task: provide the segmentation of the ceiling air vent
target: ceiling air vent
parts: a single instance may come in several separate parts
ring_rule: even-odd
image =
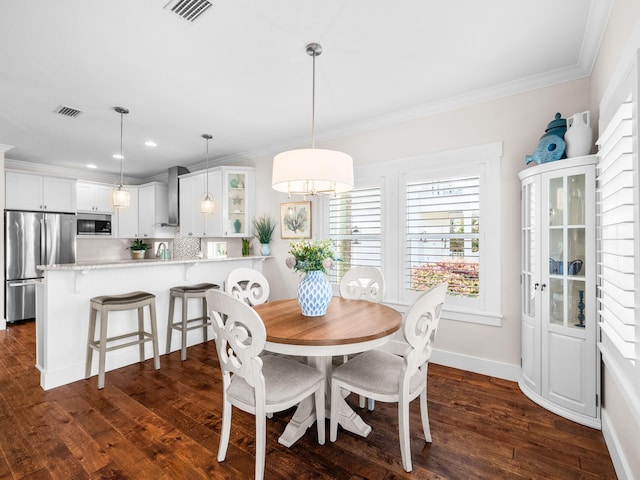
[[[171,0],[164,6],[182,18],[190,22],[194,22],[198,18],[213,5],[208,0]]]
[[[83,112],[74,108],[62,105],[59,105],[54,111],[54,113],[69,117],[76,117],[83,113]]]

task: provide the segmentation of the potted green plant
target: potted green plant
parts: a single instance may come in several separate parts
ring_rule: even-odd
[[[242,256],[249,256],[250,252],[251,238],[243,238],[241,239],[242,245]]]
[[[132,253],[132,257],[135,259],[143,259],[145,255],[147,249],[151,248],[149,244],[145,243],[142,239],[133,239],[128,249],[130,249]]]
[[[270,255],[270,249],[269,244],[271,240],[273,232],[276,226],[275,221],[272,220],[270,216],[265,214],[253,221],[254,229],[254,235],[259,241],[261,245],[261,254],[264,256]]]

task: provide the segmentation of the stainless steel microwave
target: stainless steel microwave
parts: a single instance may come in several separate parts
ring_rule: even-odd
[[[112,236],[112,226],[111,215],[107,214],[77,214],[77,236]]]

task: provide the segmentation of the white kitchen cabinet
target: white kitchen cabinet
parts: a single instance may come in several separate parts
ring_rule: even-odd
[[[179,180],[180,184],[179,193],[179,224],[181,236],[200,237],[206,236],[205,218],[200,209],[200,202],[204,192],[205,178],[204,173],[194,173],[181,176]]]
[[[114,211],[112,197],[114,185],[79,181],[76,186],[77,198],[77,212],[102,213],[112,214]]]
[[[138,238],[145,239],[173,237],[173,229],[169,227],[163,227],[162,224],[168,222],[168,202],[167,185],[157,182],[152,182],[144,185],[126,187],[130,192],[130,207],[122,209],[116,209],[117,238]]]
[[[166,224],[168,220],[168,190],[167,185],[157,182],[154,182],[142,185],[138,188],[138,233],[140,238],[150,238],[173,237],[173,230],[171,227],[163,227],[162,224]]]
[[[139,191],[137,186],[127,186],[126,188],[130,194],[130,203],[129,207],[115,209],[115,224],[117,225],[116,236],[119,238],[139,238],[138,210],[139,206]]]
[[[519,173],[522,184],[522,210],[521,233],[522,257],[521,271],[522,357],[522,374],[519,384],[522,391],[532,400],[556,414],[594,428],[601,428],[600,413],[600,365],[596,342],[596,301],[595,175],[596,155],[551,162],[529,168]]]
[[[76,212],[76,179],[54,177],[7,171],[5,175],[5,209],[59,212]]]
[[[196,172],[180,177],[180,230],[182,235],[202,238],[207,237],[222,237],[222,226],[221,196],[220,192],[222,181],[222,173],[218,170],[209,169],[208,178],[208,190],[214,201],[214,212],[210,214],[201,214],[201,203],[207,191],[206,172]]]

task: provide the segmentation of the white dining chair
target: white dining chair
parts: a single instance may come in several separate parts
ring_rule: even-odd
[[[381,272],[377,267],[363,266],[359,266],[352,268],[345,273],[340,282],[340,294],[343,298],[352,299],[361,299],[376,303],[381,303],[384,292],[384,280]]]
[[[236,268],[229,273],[226,279],[225,286],[225,291],[228,293],[252,306],[267,302],[270,293],[270,289],[268,281],[262,273],[254,269],[248,268]]]
[[[375,303],[381,303],[384,293],[384,278],[379,268],[367,266],[356,266],[347,271],[342,278],[339,285],[340,294],[343,298],[359,300],[364,300]],[[366,402],[369,410],[373,410],[375,402],[371,399],[367,399],[361,395],[359,405],[363,409]],[[348,362],[349,356],[347,355],[343,355],[343,363]]]
[[[267,333],[260,317],[256,311],[244,302],[224,292],[209,290],[206,294],[208,308],[212,320],[218,358],[222,372],[223,405],[218,462],[225,461],[231,430],[231,416],[232,406],[256,416],[256,455],[255,478],[262,479],[264,475],[267,414],[283,411],[299,403],[311,395],[315,395],[318,435],[318,443],[324,446],[325,434],[325,416],[324,412],[325,378],[323,373],[312,367],[283,357],[271,355],[260,355],[266,343]]]
[[[424,292],[409,309],[403,320],[402,329],[406,343],[406,348],[402,357],[382,350],[374,350],[366,351],[333,370],[331,386],[331,412],[337,404],[343,389],[378,401],[398,403],[398,423],[400,446],[402,461],[405,471],[410,472],[412,468],[410,445],[409,410],[409,403],[419,395],[423,433],[427,443],[432,441],[429,423],[427,404],[427,369],[443,305],[448,287],[447,283],[441,283]],[[330,423],[330,439],[333,443],[337,437],[337,416],[332,415]]]

